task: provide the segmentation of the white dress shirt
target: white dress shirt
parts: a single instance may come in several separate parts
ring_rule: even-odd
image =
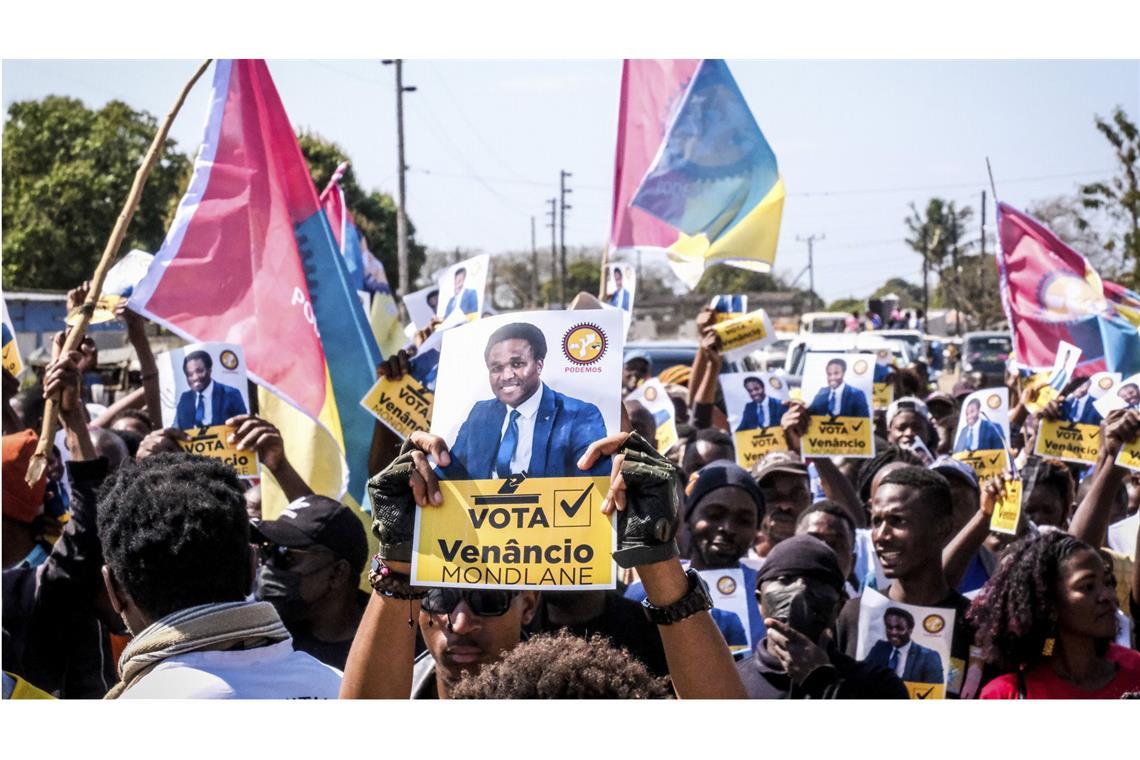
[[[501,427],[499,441],[501,442],[507,430],[510,420],[512,408],[520,413],[517,420],[518,434],[518,441],[511,462],[511,473],[518,473],[523,472],[529,468],[533,446],[533,438],[537,413],[544,390],[544,385],[541,381],[535,392],[525,401],[516,408],[508,407]],[[496,473],[496,477],[507,477],[510,473]]]

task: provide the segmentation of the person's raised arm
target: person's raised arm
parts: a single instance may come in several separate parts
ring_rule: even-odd
[[[383,470],[397,457],[403,442],[397,434],[377,419],[374,424],[374,429],[369,454],[369,474],[376,474]],[[377,379],[384,378],[397,380],[410,371],[409,359],[416,354],[415,346],[408,349],[401,349],[382,361],[377,368]],[[433,327],[429,327],[420,333],[430,334]]]
[[[225,424],[236,429],[229,435],[230,443],[235,443],[238,450],[255,451],[261,462],[270,473],[282,490],[288,502],[313,494],[312,490],[296,471],[286,457],[283,440],[280,431],[269,421],[252,414],[244,414],[227,419]]]
[[[139,387],[118,399],[90,422],[92,426],[103,428],[109,428],[118,413],[127,409],[142,409],[145,405],[145,388]]]
[[[1133,410],[1118,410],[1111,413],[1101,426],[1101,445],[1090,488],[1073,515],[1068,531],[1074,537],[1096,548],[1103,544],[1109,523],[1114,501],[1128,473],[1125,469],[1115,464],[1115,459],[1123,446],[1136,440],[1140,432],[1140,412]]]
[[[160,394],[160,386],[156,359],[146,334],[146,319],[125,307],[125,301],[119,305],[115,313],[126,322],[129,341],[134,349],[140,365],[140,377],[142,382],[145,410],[153,426],[158,427],[162,422],[162,410]]]
[[[82,356],[79,351],[72,351],[67,356],[61,354],[64,340],[64,333],[60,332],[56,336],[53,346],[53,361],[46,369],[44,377],[44,399],[57,392],[60,392],[59,417],[64,427],[68,449],[73,459],[79,461],[93,460],[97,458],[94,445],[90,436],[85,408],[81,400],[81,379],[77,368]]]
[[[826,497],[842,505],[854,522],[855,526],[861,528],[867,525],[866,511],[853,484],[849,480],[828,457],[815,457],[804,460],[814,464],[819,475]],[[810,415],[808,408],[802,401],[789,401],[788,408],[780,422],[789,451],[797,452],[801,450],[802,437],[807,431]]]
[[[980,508],[967,522],[943,549],[942,556],[942,564],[947,583],[952,589],[958,587],[967,572],[971,560],[982,547],[989,533],[989,527],[994,508],[1003,491],[1005,478],[994,477],[983,483],[979,504]]]
[[[680,563],[674,535],[678,521],[677,469],[637,433],[613,435],[594,443],[578,463],[579,469],[588,470],[603,456],[612,455],[611,485],[602,505],[603,514],[611,514],[617,509],[618,547],[613,558],[621,568],[635,567],[644,586],[649,604],[664,609],[696,592]],[[743,698],[747,696],[724,638],[709,612],[705,609],[670,624],[659,624],[658,628],[675,691],[680,698]]]
[[[704,355],[704,367],[702,376],[696,385],[690,379],[691,396],[694,426],[698,429],[713,427],[713,414],[719,383],[720,370],[723,364],[723,357],[721,353],[719,336],[710,327],[702,336],[698,354]]]

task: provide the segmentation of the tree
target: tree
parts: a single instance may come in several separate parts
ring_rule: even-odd
[[[79,99],[51,96],[38,100],[13,102],[9,107],[3,134],[3,283],[6,288],[18,287],[68,289],[91,277],[109,237],[143,157],[157,130],[157,118],[145,112],[134,110],[121,101],[111,101],[98,110],[88,109]],[[191,160],[177,151],[176,141],[167,138],[162,155],[150,175],[121,250],[139,248],[153,252],[159,248],[190,175]]]
[[[1029,205],[1027,212],[1046,226],[1063,242],[1077,252],[1085,256],[1100,275],[1109,279],[1117,279],[1121,273],[1117,257],[1105,249],[1105,243],[1096,230],[1084,218],[1084,207],[1080,198],[1072,196],[1056,196],[1035,202]]]
[[[934,271],[937,276],[936,287],[941,283],[943,292],[951,297],[948,305],[956,308],[965,304],[957,282],[959,257],[965,254],[971,245],[964,240],[973,211],[969,205],[960,209],[953,203],[936,197],[929,200],[924,212],[920,212],[914,203],[910,203],[911,215],[904,220],[910,233],[905,242],[923,257],[925,268]],[[949,282],[943,274],[949,267]],[[932,299],[930,305],[939,305],[936,299]]]
[[[358,184],[351,162],[340,182],[349,209],[358,228],[366,240],[371,251],[383,264],[390,283],[398,283],[398,260],[396,227],[397,209],[394,199],[388,194],[374,190],[367,192]],[[341,147],[315,133],[302,130],[298,135],[298,140],[318,192],[323,191],[338,165],[350,159]],[[414,240],[415,229],[409,217],[408,222],[408,248],[409,282],[415,282],[425,261],[425,248]]]
[[[1140,287],[1140,131],[1120,107],[1116,107],[1110,121],[1096,115],[1094,124],[1111,145],[1119,165],[1119,174],[1107,181],[1091,183],[1080,187],[1081,200],[1086,211],[1098,213],[1106,218],[1111,225],[1104,244],[1105,250],[1117,257],[1122,269],[1131,268],[1131,287]],[[1083,226],[1091,226],[1090,215],[1081,219]]]

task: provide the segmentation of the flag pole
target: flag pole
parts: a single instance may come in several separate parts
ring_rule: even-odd
[[[608,255],[609,251],[609,242],[603,248],[599,290],[599,300],[604,300],[606,295],[605,291],[607,279],[606,270],[609,259]]]
[[[61,355],[77,349],[91,320],[107,274],[125,237],[126,232],[141,199],[141,194],[150,173],[157,162],[173,122],[191,89],[208,67],[213,59],[207,59],[202,63],[183,87],[175,103],[162,122],[136,174],[122,210],[118,217],[99,262],[94,272],[86,302],[80,307],[80,319],[67,333]],[[58,391],[45,400],[43,424],[36,450],[29,464],[25,479],[29,485],[36,483],[45,473],[47,462],[46,453],[52,445],[58,423],[56,412],[59,396]]]
[[[995,203],[997,203],[998,196],[995,185],[989,158],[988,159],[988,155],[985,159],[986,163],[987,171]]]

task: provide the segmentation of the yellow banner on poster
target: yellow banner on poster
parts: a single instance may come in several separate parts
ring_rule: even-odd
[[[609,477],[526,478],[519,474],[506,479],[440,481],[443,506],[417,509],[411,582],[426,586],[547,589],[615,589],[616,575],[612,554],[617,537],[612,521],[599,511],[610,484]]]
[[[787,451],[786,439],[780,426],[771,426],[766,428],[758,428],[749,430],[737,431],[734,436],[737,464],[747,469],[754,465],[767,454],[774,451]]]
[[[714,324],[718,324],[745,316],[745,313],[735,312],[714,312]]]
[[[713,329],[720,338],[722,345],[722,352],[727,353],[754,344],[768,340],[770,335],[765,311],[761,309],[714,324]]]
[[[1009,468],[1008,456],[1004,449],[984,450],[958,452],[951,455],[956,459],[965,463],[972,467],[979,480],[1005,473]]]
[[[384,377],[380,378],[361,401],[362,405],[386,426],[405,439],[416,431],[429,429],[434,396],[432,392],[425,389],[423,385],[408,373],[395,381]]]
[[[678,436],[674,422],[671,417],[657,425],[656,432],[656,438],[655,443],[657,451],[663,454],[678,442]]]
[[[237,450],[236,443],[230,443],[228,439],[235,430],[233,426],[218,425],[184,430],[191,439],[178,442],[183,450],[189,453],[221,460],[235,469],[240,478],[254,478],[259,476],[258,461],[255,451]]]
[[[19,351],[16,339],[13,337],[10,341],[4,344],[2,350],[2,363],[3,369],[10,373],[13,377],[17,377],[23,370],[24,366]]]
[[[107,322],[115,319],[115,311],[119,304],[126,300],[126,296],[111,294],[103,294],[97,300],[90,324],[98,324]],[[82,305],[73,310],[66,318],[66,325],[73,326],[82,319]]]
[[[945,699],[945,685],[938,684],[903,681],[910,699],[921,700],[926,700]]]
[[[1140,471],[1140,440],[1127,444],[1122,448],[1117,457],[1115,463],[1130,470],[1136,471]]]
[[[812,415],[809,420],[808,429],[801,441],[801,452],[804,457],[819,456],[839,456],[861,458],[871,458],[874,454],[873,429],[870,419],[863,417],[830,417],[822,415]]]
[[[1005,484],[1004,491],[1000,499],[995,503],[990,523],[990,531],[1011,535],[1016,534],[1022,510],[1022,494],[1023,488],[1021,480],[1007,480]]]
[[[873,385],[873,405],[875,409],[886,409],[893,401],[894,388],[893,384],[884,382],[875,382]]]
[[[1100,430],[1098,425],[1072,423],[1058,419],[1040,419],[1035,444],[1034,453],[1039,456],[1077,463],[1095,464],[1099,456]]]

